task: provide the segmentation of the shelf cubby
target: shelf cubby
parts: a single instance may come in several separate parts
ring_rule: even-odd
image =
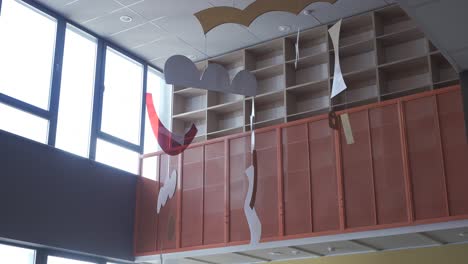
[[[375,69],[368,70],[357,72],[343,76],[347,85],[347,89],[336,96],[332,100],[332,107],[343,106],[348,106],[355,103],[364,102],[371,100],[376,99],[378,100],[379,94],[377,80],[377,73]],[[332,87],[333,80],[330,80],[330,86]]]
[[[280,118],[284,119],[285,115],[285,91],[276,92],[267,94],[262,96],[255,97],[255,123],[260,123],[272,120],[280,119]],[[249,116],[246,115],[246,124],[249,124]]]
[[[431,66],[432,76],[433,82],[435,85],[441,83],[452,82],[458,79],[458,75],[454,68],[451,65],[444,57],[441,53],[437,53],[439,54],[435,54],[431,55]]]
[[[319,27],[304,31],[300,33],[299,42],[299,58],[303,58],[315,55],[326,52],[328,49],[328,43],[327,41],[328,37],[327,26],[319,26]],[[295,45],[297,41],[297,33],[289,36],[285,38],[285,57],[287,61],[295,60],[296,54]]]
[[[390,63],[395,62],[409,58],[413,58],[422,56],[426,55],[428,51],[426,39],[423,33],[418,29],[414,28],[409,30],[392,34],[377,38],[377,43],[378,45],[377,50],[378,54],[379,64],[386,64]]]
[[[367,40],[369,41],[360,42],[356,44],[349,46],[344,47],[339,49],[340,61],[341,69],[343,74],[354,72],[376,67],[376,54],[374,42],[373,40]],[[334,60],[335,52],[333,49],[330,53],[330,73],[332,77],[334,73]]]
[[[430,87],[432,83],[431,80],[429,65],[427,57],[422,57],[403,61],[399,63],[389,65],[379,68],[380,91],[381,95],[387,98],[393,94],[402,94],[402,92],[423,88]]]
[[[290,87],[307,83],[313,82],[317,82],[322,81],[329,78],[329,57],[328,52],[325,52],[314,56],[310,56],[299,60],[298,62],[297,69],[295,66],[294,61],[286,62],[286,87]]]
[[[276,65],[261,69],[251,72],[257,77],[257,94],[259,95],[269,93],[271,92],[284,90],[285,77],[284,72],[284,64]]]
[[[198,111],[206,108],[207,102],[207,91],[200,91],[193,89],[195,90],[190,90],[185,93],[174,93],[173,98],[173,115],[177,115],[185,113],[190,112]],[[185,91],[184,89],[180,91]]]
[[[340,37],[340,47],[348,46],[357,43],[369,40],[374,39],[375,35],[375,31],[374,30],[372,13],[368,13],[356,16],[343,20],[341,28]],[[333,48],[330,40],[329,43],[330,49]]]
[[[241,101],[232,103],[228,103],[223,105],[208,108],[207,117],[208,120],[207,125],[207,131],[209,135],[212,134],[227,130],[231,130],[237,128],[243,128],[244,124],[244,115],[243,102]]]
[[[330,95],[329,84],[328,80],[320,82],[307,84],[300,86],[291,88],[286,90],[286,99],[287,113],[288,119],[292,116],[303,115],[307,115],[307,113],[313,114],[325,109],[328,110],[330,106],[330,101],[329,99]]]
[[[392,6],[375,12],[375,21],[376,35],[381,36],[403,31],[417,27],[413,20],[406,14],[404,10],[397,6]]]
[[[244,50],[238,50],[240,51],[235,51],[222,56],[221,56],[214,58],[208,60],[208,63],[215,63],[223,66],[228,72],[231,79],[232,80],[238,72],[245,69],[244,64],[245,64],[244,60]]]
[[[208,106],[209,107],[227,104],[235,102],[242,101],[244,97],[244,96],[236,94],[232,94],[219,92],[209,91],[207,96]]]
[[[203,138],[206,134],[206,124],[207,126],[206,117],[206,109],[201,111],[197,111],[186,113],[181,114],[174,116],[173,115],[172,131],[177,135],[183,136],[190,128],[192,124],[195,124],[198,130],[196,138]]]
[[[282,39],[277,39],[270,42],[253,47],[245,50],[245,68],[250,71],[253,71],[277,65],[283,65],[284,61],[283,43]]]

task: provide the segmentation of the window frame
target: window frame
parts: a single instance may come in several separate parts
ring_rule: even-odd
[[[115,145],[138,153],[143,155],[144,150],[146,103],[146,99],[148,71],[151,70],[163,76],[161,69],[131,52],[85,28],[71,21],[40,3],[33,0],[14,0],[39,13],[50,17],[56,20],[57,24],[54,55],[51,75],[51,82],[49,104],[49,110],[45,110],[7,95],[0,93],[0,103],[4,104],[33,115],[40,117],[49,121],[48,140],[47,145],[55,147],[56,139],[62,72],[66,34],[67,25],[75,29],[96,39],[97,45],[95,75],[93,94],[93,106],[90,138],[88,158],[92,160],[96,160],[96,147],[98,139],[104,140]],[[103,95],[104,90],[106,54],[108,48],[113,50],[142,65],[143,72],[140,120],[140,137],[139,144],[135,144],[101,131]],[[0,12],[5,10],[1,10],[1,0],[0,3]]]

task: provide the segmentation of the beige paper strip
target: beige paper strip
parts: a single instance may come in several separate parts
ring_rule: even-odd
[[[343,129],[345,136],[346,141],[348,145],[353,144],[355,143],[351,126],[349,118],[349,116],[346,112],[344,115],[343,113],[340,117],[342,124]]]
[[[248,6],[243,10],[232,7],[224,6],[214,7],[203,10],[194,14],[198,20],[199,20],[205,34],[209,32],[212,29],[220,25],[228,23],[233,23],[243,25],[247,27],[258,17],[266,13],[276,11],[282,11],[292,13],[297,15],[310,4],[318,2],[323,2],[333,4],[338,0],[257,0]]]

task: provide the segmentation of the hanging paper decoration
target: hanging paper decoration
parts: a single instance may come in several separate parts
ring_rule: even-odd
[[[162,207],[164,207],[168,200],[172,198],[175,192],[177,183],[177,171],[173,170],[170,176],[166,174],[166,177],[164,181],[164,185],[160,188],[157,203],[157,213],[159,214],[160,211]]]
[[[154,105],[153,99],[151,93],[146,93],[146,102],[147,110],[152,129],[155,136],[160,146],[165,153],[172,156],[175,156],[183,152],[191,143],[194,139],[198,131],[195,125],[193,123],[192,125],[187,133],[183,136],[179,136],[174,134],[170,131],[163,125],[156,112]]]
[[[257,244],[260,242],[262,228],[260,220],[258,216],[254,207],[255,206],[257,187],[257,182],[258,178],[257,171],[257,154],[255,148],[255,132],[254,128],[255,112],[255,100],[253,97],[252,102],[252,110],[250,118],[251,136],[251,147],[252,165],[245,171],[248,181],[248,189],[244,204],[244,211],[248,224],[250,232],[251,242],[252,245]]]
[[[353,134],[350,121],[349,119],[349,115],[346,113],[344,114],[342,114],[340,118],[342,123],[343,131],[345,136],[346,142],[348,145],[353,144],[355,143]]]
[[[297,67],[300,55],[299,43],[300,35],[300,28],[298,28],[297,37],[295,45],[295,54],[296,52],[295,61],[295,69],[297,69]]]
[[[196,13],[195,16],[199,21],[205,34],[214,28],[220,25],[230,23],[243,25],[248,28],[252,22],[258,17],[268,12],[281,11],[296,14],[298,14],[309,5],[318,2],[333,4],[337,2],[337,0],[287,0],[289,1],[281,0],[257,0],[248,6],[243,10],[232,7],[225,6],[221,6],[209,8]]]
[[[255,96],[257,88],[257,81],[254,75],[245,70],[239,71],[231,82],[228,71],[222,66],[218,64],[212,63],[209,64],[201,76],[199,71],[193,62],[187,57],[180,55],[175,55],[168,59],[165,64],[164,71],[166,83],[178,86],[196,88],[225,93],[238,94],[249,96]]]
[[[329,29],[329,33],[333,44],[335,59],[333,83],[332,87],[331,98],[335,97],[337,95],[346,89],[347,87],[343,78],[342,70],[341,70],[339,54],[339,46],[340,32],[342,20],[340,20],[333,26]]]

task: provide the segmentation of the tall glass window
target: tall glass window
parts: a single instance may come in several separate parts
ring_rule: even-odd
[[[142,90],[143,92],[143,66],[136,62],[113,50],[108,48],[106,54],[105,77],[105,81],[103,97],[103,107],[102,114],[101,131],[134,144],[139,145],[140,141]]]
[[[84,157],[88,157],[92,118],[93,104],[93,97],[97,46],[96,39],[72,27],[68,26],[66,32],[60,97],[57,128],[56,143],[56,147]]]
[[[18,1],[12,0],[3,0],[0,18],[0,92],[6,95],[47,110],[49,107],[49,102],[55,44],[56,30],[57,23],[56,20]]]
[[[46,144],[48,139],[49,120],[47,120],[28,113],[6,105],[0,103],[0,129],[16,134],[20,136],[28,138],[41,143]]]
[[[118,146],[110,143],[104,140],[98,139],[96,149],[96,161],[109,165],[113,167],[121,169],[134,174],[138,174],[139,162],[139,153]]]
[[[5,263],[26,264],[34,264],[35,262],[35,250],[28,249],[10,246],[0,244],[0,263]]]

